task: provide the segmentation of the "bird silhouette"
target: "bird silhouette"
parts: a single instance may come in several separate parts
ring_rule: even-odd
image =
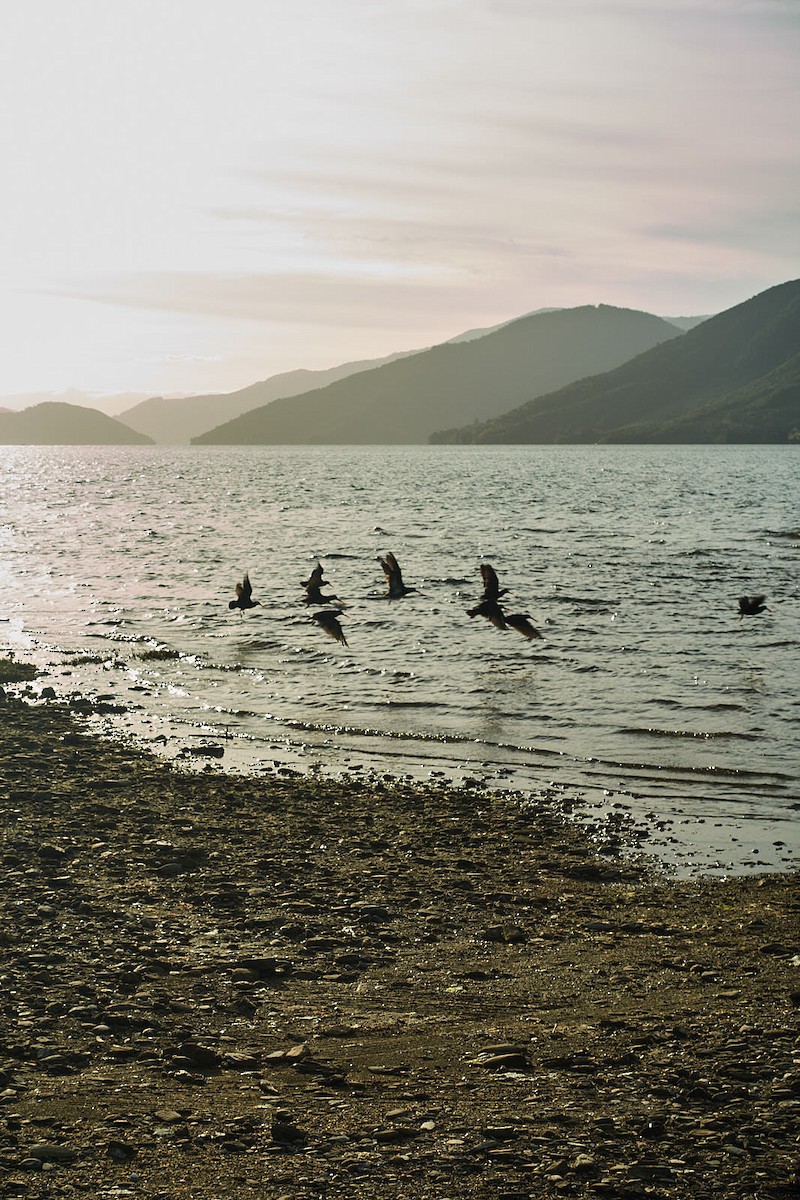
[[[338,597],[332,594],[327,596],[322,593],[320,587],[306,587],[306,597],[304,603],[307,605],[320,605],[338,602]]]
[[[239,609],[241,616],[245,609],[249,609],[261,605],[260,601],[252,599],[252,587],[247,573],[246,572],[241,583],[237,583],[235,589],[237,599],[229,601],[229,609]]]
[[[487,563],[483,563],[479,565],[484,587],[482,600],[487,601],[498,601],[500,597],[508,593],[508,588],[500,589],[498,578],[495,571],[491,565]]]
[[[388,590],[385,594],[385,598],[394,599],[401,598],[410,593],[422,594],[416,588],[407,586],[403,580],[401,570],[393,553],[389,551],[384,558],[378,557],[388,584]]]
[[[338,617],[342,615],[342,610],[339,609],[335,610],[324,610],[311,614],[311,619],[317,622],[326,633],[335,640],[345,646],[348,645]]]
[[[505,614],[505,621],[507,625],[530,640],[544,637],[531,623],[529,613],[518,613],[516,614]]]
[[[323,584],[323,577],[324,569],[318,561],[315,567],[306,581],[302,581],[301,586],[308,590],[315,587],[320,588]]]
[[[483,616],[492,624],[497,628],[502,630],[507,628],[506,619],[501,607],[497,601],[493,599],[483,599],[474,607],[467,610],[467,615],[473,618],[476,616]]]
[[[747,615],[756,615],[766,610],[765,599],[765,595],[755,595],[751,596],[743,596],[739,598],[739,613],[740,617]]]
[[[335,595],[324,595],[321,588],[326,585],[323,579],[323,568],[318,561],[308,579],[300,584],[305,589],[306,595],[304,603],[308,605],[323,605],[337,602],[339,598]]]

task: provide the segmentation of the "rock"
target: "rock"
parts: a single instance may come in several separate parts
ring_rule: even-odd
[[[28,1148],[28,1156],[41,1162],[72,1162],[77,1156],[77,1152],[68,1146],[52,1143],[38,1143]]]
[[[177,1061],[178,1057],[184,1058],[191,1065],[197,1066],[204,1070],[218,1068],[221,1062],[221,1058],[218,1052],[211,1047],[206,1046],[193,1042],[185,1042],[180,1046],[179,1055],[172,1061]]]
[[[257,1070],[260,1064],[259,1058],[257,1056],[243,1052],[228,1052],[223,1055],[222,1060],[222,1065],[232,1069],[245,1072]]]
[[[306,1142],[307,1138],[306,1134],[296,1125],[288,1111],[283,1109],[279,1109],[274,1113],[271,1125],[271,1134],[274,1141],[280,1144],[302,1144]]]

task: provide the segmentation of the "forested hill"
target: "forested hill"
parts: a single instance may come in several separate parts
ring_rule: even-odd
[[[698,325],[679,338],[655,347],[607,373],[593,375],[544,395],[532,393],[527,402],[496,418],[436,433],[430,441],[452,443],[663,442],[786,442],[800,432],[800,279],[779,285]]]
[[[18,412],[0,412],[0,444],[13,445],[122,445],[151,444],[151,439],[129,428],[122,423],[97,410],[60,402],[45,402]]]
[[[535,313],[518,319],[473,340],[448,342],[298,396],[277,400],[192,439],[197,444],[352,444],[425,443],[433,432],[447,424],[463,423],[498,415],[532,396],[612,367],[665,340],[686,336],[671,323],[648,313],[602,305]]]

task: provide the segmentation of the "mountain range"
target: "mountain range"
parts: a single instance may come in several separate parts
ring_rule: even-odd
[[[375,360],[354,361],[324,370],[300,369],[275,375],[233,392],[165,398],[160,396],[149,398],[120,413],[120,419],[132,428],[147,435],[158,443],[171,444],[185,443],[221,423],[281,398],[291,397],[319,389],[338,380],[360,372],[370,370],[401,357],[402,353]]]
[[[800,438],[800,279],[781,284],[696,326],[681,337],[658,346],[613,369],[532,398],[499,417],[436,433],[430,440],[441,443],[662,442],[784,442]]]
[[[321,371],[298,370],[277,375],[233,393],[172,397],[108,396],[96,398],[101,412],[82,403],[85,394],[72,391],[15,412],[0,407],[0,444],[146,444],[150,443],[251,444],[574,442],[800,442],[800,280],[780,284],[714,317],[660,318],[648,313],[604,305],[540,310],[489,328],[471,329],[438,346],[348,363]],[[24,397],[0,397],[16,410]],[[125,402],[117,420],[106,414]]]
[[[41,403],[57,402],[97,410],[117,419],[126,410],[148,398],[149,393],[129,392],[104,394],[92,393],[73,388],[57,392],[45,391],[6,394],[0,395],[0,411],[20,411]]]
[[[607,370],[668,339],[684,336],[676,326],[653,314],[601,305],[532,313],[480,335],[452,341],[359,372],[304,394],[274,400],[192,439],[194,444],[421,444],[445,424],[498,416],[529,398],[591,374]]]

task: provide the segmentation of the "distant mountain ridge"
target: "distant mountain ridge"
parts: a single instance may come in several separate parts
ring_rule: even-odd
[[[354,361],[324,370],[300,369],[276,375],[233,392],[171,398],[151,397],[122,412],[120,416],[131,428],[147,435],[157,442],[167,444],[185,443],[221,423],[280,398],[291,397],[315,390],[353,374],[372,369],[417,351],[395,353],[382,359]]]
[[[0,445],[135,445],[152,444],[152,440],[100,411],[66,403],[50,401],[35,405],[20,412],[0,412]]]
[[[500,414],[532,396],[613,367],[666,340],[685,336],[676,326],[652,314],[604,305],[543,311],[513,320],[483,335],[450,341],[330,383],[326,387],[287,398],[277,399],[191,439],[196,444],[420,444],[449,421],[463,422]]]
[[[109,416],[118,418],[123,411],[148,398],[149,393],[135,392],[109,393],[103,394],[91,393],[74,388],[58,391],[40,391],[0,395],[0,410],[20,411],[42,403],[62,403],[91,409],[102,412]]]
[[[437,432],[430,440],[439,443],[668,442],[783,442],[794,439],[800,425],[800,279],[770,289],[696,326],[679,338],[653,348],[608,372],[597,374],[544,394],[532,395],[527,402],[495,418]]]

